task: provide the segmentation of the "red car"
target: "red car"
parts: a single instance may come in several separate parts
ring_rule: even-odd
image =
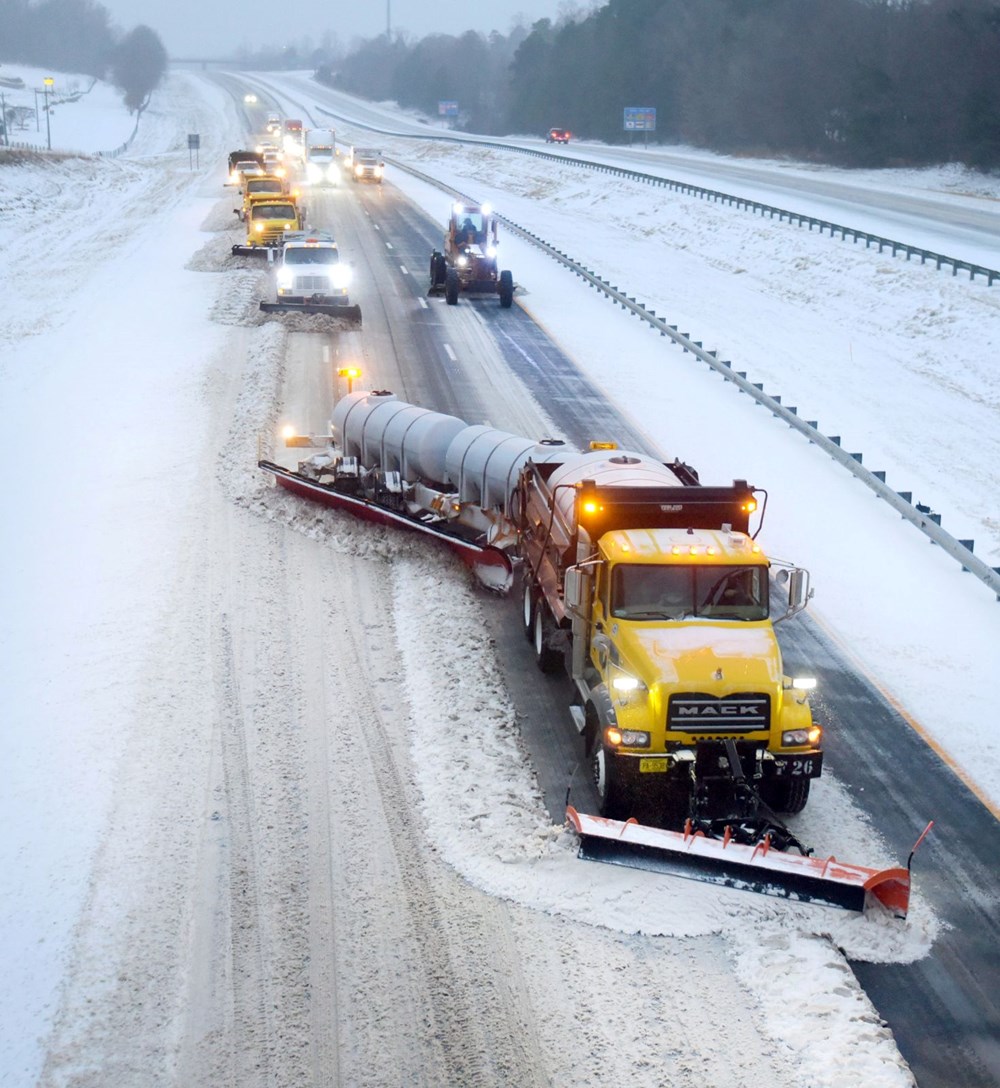
[[[546,142],[559,143],[568,143],[572,135],[568,129],[555,127],[550,129],[546,137]]]

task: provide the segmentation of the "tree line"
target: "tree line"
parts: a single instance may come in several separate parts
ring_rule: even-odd
[[[630,139],[622,126],[625,106],[656,108],[656,138],[730,153],[782,155],[854,166],[917,165],[955,161],[986,169],[1000,167],[1000,3],[995,0],[609,0],[602,6],[513,30],[510,35],[433,35],[413,42],[381,35],[317,74],[333,85],[368,98],[387,99],[435,114],[442,99],[460,102],[459,127],[486,133],[545,132],[550,126],[566,126],[579,136],[614,143]]]
[[[158,35],[149,26],[139,25],[123,35],[112,23],[108,10],[91,0],[0,0],[0,60],[88,75],[108,80],[121,90],[126,107],[132,112],[143,109],[166,71],[168,61],[166,51]]]

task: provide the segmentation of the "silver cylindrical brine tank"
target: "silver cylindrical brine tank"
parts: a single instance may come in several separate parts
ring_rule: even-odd
[[[682,487],[682,481],[664,464],[644,455],[623,451],[598,450],[570,457],[553,472],[548,480],[548,487],[553,490],[555,504],[564,519],[571,524],[574,518],[575,485],[584,480],[592,480],[598,486],[645,487]]]
[[[356,456],[365,468],[379,467],[386,471],[399,471],[407,482],[423,481],[447,483],[445,457],[452,439],[468,425],[456,417],[437,413],[400,401],[391,393],[375,392],[351,394],[337,402],[331,421],[332,435],[346,456]]]
[[[347,395],[336,404],[331,421],[331,433],[344,455],[356,457],[365,468],[379,467],[384,471],[399,471],[405,482],[448,485],[458,491],[460,502],[505,510],[522,465],[530,458],[538,462],[560,460],[574,451],[561,440],[545,440],[540,443],[483,425],[470,426],[458,418],[431,411],[400,401],[390,392],[360,392]]]
[[[447,479],[458,491],[460,502],[478,504],[485,509],[507,510],[510,497],[522,467],[530,457],[537,462],[559,459],[567,454],[566,443],[551,440],[541,443],[485,426],[468,426],[452,439],[446,456]]]

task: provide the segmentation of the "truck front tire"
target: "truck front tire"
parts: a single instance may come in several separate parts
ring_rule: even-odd
[[[591,759],[592,778],[600,800],[600,814],[606,818],[624,820],[630,815],[623,791],[617,779],[614,757],[608,754],[603,742],[599,740]]]
[[[803,777],[786,779],[771,779],[760,784],[759,793],[764,803],[775,812],[788,815],[798,814],[803,811],[808,801],[811,779]]]

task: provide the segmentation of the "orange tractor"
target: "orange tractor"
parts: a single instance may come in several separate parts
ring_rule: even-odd
[[[509,270],[499,271],[497,258],[498,242],[497,222],[490,205],[458,202],[453,205],[448,229],[444,237],[443,252],[433,250],[430,261],[430,295],[443,291],[448,305],[457,305],[459,293],[499,294],[501,308],[511,308],[514,291],[513,275]]]

